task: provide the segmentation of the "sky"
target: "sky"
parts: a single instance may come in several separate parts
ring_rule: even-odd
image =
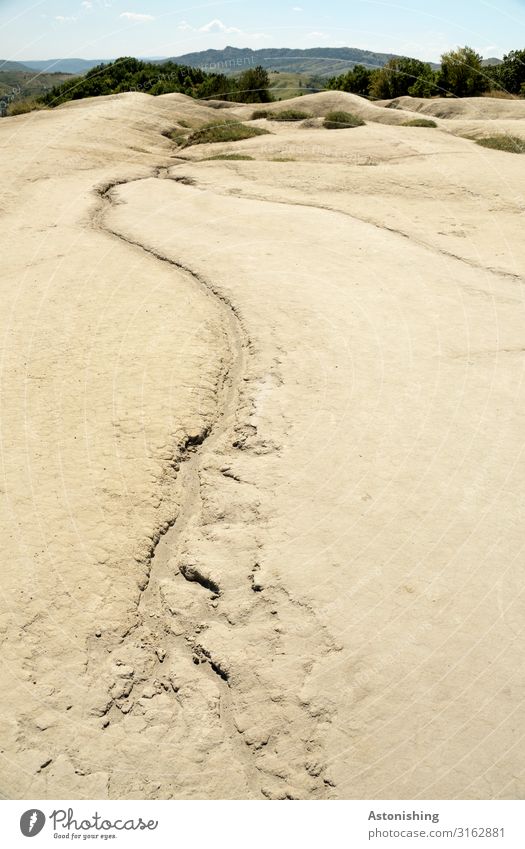
[[[0,59],[17,61],[70,57],[110,59],[125,55],[145,57],[174,56],[210,48],[222,49],[227,45],[252,48],[342,46],[358,47],[374,51],[409,55],[436,62],[445,50],[468,43],[486,57],[502,55],[512,49],[525,48],[525,0],[442,0],[435,2],[428,0],[284,0],[221,0],[215,2],[186,2],[178,0],[0,0]]]

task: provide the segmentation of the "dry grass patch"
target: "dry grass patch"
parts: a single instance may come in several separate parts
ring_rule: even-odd
[[[261,135],[270,133],[269,131],[261,128],[249,127],[239,122],[231,121],[224,121],[220,122],[214,122],[205,125],[199,129],[192,132],[180,146],[184,148],[189,146],[201,144],[209,144],[240,141]]]
[[[218,154],[208,157],[204,158],[202,161],[222,160],[227,161],[254,161],[254,157],[248,155],[242,154],[237,154],[234,153],[230,154]]]
[[[12,102],[8,107],[7,112],[7,116],[10,117],[29,113],[33,111],[39,111],[47,108],[39,100],[31,98]]]
[[[289,109],[278,112],[271,115],[271,120],[285,122],[289,121],[291,122],[300,121],[311,118],[313,116],[309,113],[305,112],[301,110],[292,109]]]
[[[476,139],[476,143],[481,146],[491,149],[520,154],[525,154],[525,140],[518,137],[507,135],[500,134],[484,138]]]
[[[343,111],[334,111],[327,114],[322,125],[327,129],[342,129],[353,128],[365,125],[365,122],[357,115]]]
[[[416,119],[410,120],[403,123],[402,126],[409,127],[418,127],[437,128],[437,123],[433,120],[422,118],[418,118]]]
[[[266,110],[257,110],[252,113],[250,120],[266,119],[276,121],[288,122],[302,121],[313,117],[310,113],[295,109],[288,109],[277,112],[274,112]]]

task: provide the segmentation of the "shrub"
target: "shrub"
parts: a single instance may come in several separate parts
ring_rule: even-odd
[[[260,128],[250,127],[238,122],[230,121],[216,122],[208,124],[193,132],[187,137],[181,147],[187,147],[192,145],[238,141],[269,133],[268,131]]]
[[[257,110],[253,112],[250,120],[256,120],[264,118],[269,120],[280,121],[301,121],[312,117],[310,113],[307,113],[301,110],[293,109],[287,109],[279,112],[275,112],[263,110]]]
[[[477,144],[488,148],[512,153],[525,154],[525,139],[513,136],[501,134],[476,140]]]
[[[417,119],[410,120],[403,123],[402,126],[411,127],[421,127],[436,128],[437,126],[436,122],[432,120],[421,118],[415,118]]]
[[[186,139],[188,135],[188,131],[184,129],[178,128],[174,128],[173,130],[165,131],[162,134],[173,142],[177,144],[182,144]]]
[[[328,129],[340,129],[353,128],[365,125],[365,122],[359,117],[351,113],[343,111],[335,111],[327,114],[322,125]]]
[[[499,99],[514,100],[519,99],[519,95],[510,93],[501,89],[491,89],[485,92],[481,96],[494,99]]]
[[[15,116],[25,114],[37,110],[41,110],[44,108],[41,102],[34,99],[25,99],[27,100],[14,101],[8,106],[7,113],[8,116]]]
[[[271,114],[271,119],[277,121],[292,121],[301,121],[312,117],[311,114],[305,112],[300,110],[292,109],[289,109],[279,112]]]

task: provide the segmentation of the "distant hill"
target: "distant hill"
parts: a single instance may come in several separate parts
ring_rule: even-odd
[[[0,60],[0,72],[27,72],[32,69],[28,66],[18,62],[5,60]]]
[[[49,73],[64,73],[78,75],[82,75],[86,73],[94,67],[101,64],[108,64],[116,60],[115,58],[97,59],[89,59],[89,60],[77,58],[38,60],[29,60],[25,61],[26,69],[30,69],[36,71],[41,71]],[[149,61],[162,62],[167,60],[162,57],[156,57],[153,59],[142,57],[138,57],[145,61]]]
[[[48,92],[55,86],[59,85],[72,77],[71,75],[59,73],[46,74],[27,69],[21,70],[7,70],[0,64],[0,101],[6,104],[12,104],[24,99],[38,97]],[[21,64],[19,67],[24,68]]]
[[[237,73],[253,65],[261,65],[270,71],[330,77],[352,69],[357,63],[369,68],[381,67],[398,54],[380,53],[350,47],[336,48],[317,47],[306,49],[280,48],[276,49],[268,48],[256,50],[228,46],[223,50],[209,50],[173,57],[170,61],[224,73]]]
[[[97,65],[114,61],[110,59],[100,59],[86,60],[78,58],[69,58],[65,59],[33,60],[24,61],[26,68],[37,71],[43,71],[49,73],[59,72],[80,75],[85,73]]]

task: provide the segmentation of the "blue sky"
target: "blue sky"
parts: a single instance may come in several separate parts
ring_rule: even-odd
[[[147,56],[169,56],[210,48],[222,48],[228,44],[240,47],[283,47],[348,46],[366,48],[374,51],[407,54],[435,61],[445,49],[469,43],[485,56],[501,56],[512,48],[525,48],[525,0],[441,0],[437,4],[426,0],[314,0],[229,0],[195,3],[172,0],[0,0],[0,58],[16,60],[64,57],[109,58],[124,55]]]

